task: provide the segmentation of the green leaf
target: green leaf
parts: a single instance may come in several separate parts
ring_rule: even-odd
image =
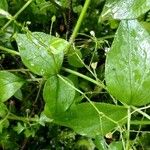
[[[102,115],[100,116],[93,106],[92,107],[90,103],[82,103],[72,107],[65,112],[59,113],[59,114],[52,117],[49,108],[51,106],[46,104],[45,107],[44,113],[49,117],[54,120],[55,123],[69,127],[73,129],[78,133],[85,136],[94,137],[99,134],[104,135],[114,129],[114,128],[118,126],[113,122],[108,119],[104,116]],[[109,104],[103,103],[94,103],[97,108],[99,111],[99,112],[103,113],[108,117],[119,123],[123,123],[124,122],[119,120],[123,119],[127,114],[127,112],[126,108]]]
[[[141,15],[145,13],[149,10],[150,10],[150,1],[148,0],[107,0],[106,4],[105,5],[101,16],[102,20],[105,20],[105,18],[113,17],[115,19],[133,19],[137,18]]]
[[[24,133],[27,138],[30,137],[35,137],[36,131],[36,129],[32,128],[28,129],[27,127],[24,132]]]
[[[150,37],[146,30],[143,28],[137,20],[131,20],[129,21],[122,21],[119,27],[110,51],[108,52],[106,60],[105,77],[107,88],[110,93],[111,94],[118,100],[129,105],[135,105],[139,106],[144,105],[150,102],[150,94],[149,90],[150,86]]]
[[[9,19],[10,19],[11,15],[6,11],[8,11],[8,7],[7,0],[0,0],[0,26],[3,26],[5,23],[5,18],[4,20],[5,17]]]
[[[7,108],[5,104],[1,102],[0,103],[0,117],[2,117],[2,118],[6,116],[7,112]]]
[[[40,32],[33,32],[35,33],[22,34],[18,34],[16,38],[16,39],[23,63],[33,72],[36,74],[41,75],[50,76],[48,75],[53,75],[58,73],[61,67],[63,61],[64,53],[64,52],[68,45],[68,42],[62,39],[54,37],[44,33]]]
[[[18,121],[17,126],[14,127],[14,130],[19,134],[25,130],[25,127],[19,122]]]
[[[109,145],[109,149],[107,150],[123,150],[123,146],[122,141],[117,141],[113,142]]]
[[[57,113],[66,111],[70,106],[73,102],[75,95],[75,90],[72,88],[66,83],[56,76],[51,76],[46,82],[44,87],[43,96],[46,103],[48,107],[49,111],[52,115],[56,115]],[[64,78],[68,83],[73,85],[73,84],[68,78]]]
[[[49,122],[49,123],[53,121],[49,118],[43,113],[41,113],[39,120],[38,118],[38,123],[43,126],[45,126],[45,123]]]
[[[7,100],[12,96],[13,96],[18,89],[24,84],[24,80],[9,72],[5,71],[0,71],[0,101],[3,102]]]
[[[95,146],[92,140],[93,139],[88,138],[90,139],[86,139],[82,138],[76,142],[75,147],[76,150],[78,149],[79,150],[95,150]]]
[[[21,101],[23,100],[23,95],[21,89],[19,89],[15,92],[14,97]]]
[[[84,66],[82,62],[81,63],[82,57],[82,52],[81,54],[80,50],[76,49],[74,50],[72,47],[71,50],[68,51],[67,55],[69,64],[75,67],[78,67],[79,68]]]
[[[1,0],[0,3],[0,9],[6,10],[7,12],[8,8],[7,0]]]
[[[9,121],[5,118],[3,119],[1,119],[0,122],[0,132],[1,134],[4,128],[8,128],[9,124]]]
[[[107,150],[107,144],[105,138],[103,136],[99,135],[100,136],[96,136],[94,140],[94,144],[97,146],[95,147],[99,149],[97,150]]]

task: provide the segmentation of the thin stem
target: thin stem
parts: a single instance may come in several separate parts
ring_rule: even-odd
[[[39,82],[43,80],[43,78],[35,78],[31,79],[26,79],[26,81],[31,82],[35,81]]]
[[[142,111],[140,111],[142,110],[135,107],[133,105],[132,108],[135,112],[137,112],[141,114],[146,118],[150,120],[150,116],[144,112]]]
[[[1,46],[0,45],[0,50],[1,50],[5,51],[14,55],[16,55],[20,56],[19,52],[18,52],[14,50],[12,50],[8,48]]]
[[[75,75],[89,81],[97,85],[98,86],[103,88],[106,89],[105,85],[104,84],[97,81],[91,78],[76,71],[66,68],[63,68],[61,69],[67,72]]]
[[[2,31],[6,29],[9,24],[19,16],[17,15],[20,15],[28,6],[32,1],[33,0],[28,0],[30,1],[27,1],[23,7],[12,17],[12,19],[7,22],[1,29]]]
[[[69,85],[70,87],[78,92],[84,96],[88,101],[91,105],[97,112],[100,116],[101,117],[103,117],[107,119],[115,124],[119,126],[118,122],[117,122],[103,113],[104,112],[100,112],[98,108],[95,106],[94,102],[91,101],[85,94],[86,93],[84,93],[80,90],[76,88],[76,87],[71,84],[60,75],[58,74],[57,76],[65,83]]]
[[[127,120],[127,135],[126,146],[126,150],[129,150],[130,148],[130,129],[131,115],[131,110],[130,105],[127,110],[128,117]]]
[[[29,118],[18,116],[14,115],[16,114],[9,113],[8,117],[6,118],[12,120],[16,120],[29,123],[30,122],[37,122],[37,118]]]
[[[88,7],[91,1],[92,0],[86,0],[80,15],[75,27],[69,41],[71,45],[73,43],[77,35],[82,22],[86,13]]]
[[[9,70],[5,69],[5,71],[14,72],[25,72],[29,71],[29,69],[25,69],[21,68],[22,69],[7,69]]]

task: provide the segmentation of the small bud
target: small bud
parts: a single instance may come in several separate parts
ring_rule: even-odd
[[[95,36],[95,32],[94,31],[90,31],[90,33],[94,38]]]
[[[56,20],[56,16],[54,15],[51,19],[52,22],[55,22]]]
[[[91,67],[95,70],[97,67],[97,62],[95,62],[91,64]]]
[[[30,113],[30,109],[26,109],[26,113],[29,114]]]

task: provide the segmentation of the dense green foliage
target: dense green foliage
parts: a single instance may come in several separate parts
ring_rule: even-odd
[[[0,148],[6,150],[29,149],[49,149],[64,150],[75,149],[92,150],[96,149],[103,150],[147,150],[150,146],[149,141],[150,109],[150,92],[149,94],[150,85],[150,4],[149,0],[88,0],[83,1],[71,0],[1,0],[0,3]]]

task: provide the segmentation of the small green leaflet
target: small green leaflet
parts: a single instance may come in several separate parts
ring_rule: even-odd
[[[5,119],[0,119],[0,135],[2,133],[4,128],[8,128],[9,124],[9,123],[8,119],[4,118]]]
[[[127,116],[127,110],[125,107],[112,105],[111,104],[101,103],[94,103],[94,104],[99,111],[100,113],[104,113],[108,118],[102,115],[99,115],[98,113],[93,106],[89,103],[80,103],[82,104],[74,105],[69,109],[67,111],[56,114],[57,115],[52,116],[49,107],[50,109],[50,105],[45,105],[44,113],[49,117],[52,119],[54,119],[54,122],[60,125],[66,126],[71,128],[78,133],[89,137],[94,137],[99,134],[104,136],[107,133],[111,131],[116,127],[118,127],[117,124],[116,124],[108,119],[109,118],[110,118],[116,122],[121,125],[123,123],[127,120],[126,119],[122,119]]]
[[[105,18],[109,18],[112,17],[112,18],[121,20],[124,19],[133,19],[137,18],[148,11],[149,9],[150,11],[150,0],[107,0],[105,5],[101,16],[102,20],[105,20]]]
[[[63,39],[57,38],[41,32],[32,32],[34,33],[21,34],[17,34],[16,40],[18,45],[19,51],[23,62],[30,70],[36,74],[43,76],[50,76],[58,73],[61,67],[63,60],[65,51],[68,46],[69,43]]]
[[[8,111],[6,105],[4,103],[0,102],[0,116],[1,118],[5,117]]]
[[[105,78],[108,91],[118,100],[129,105],[133,105],[140,106],[150,103],[150,38],[149,34],[140,24],[137,20],[131,20],[127,21],[123,20],[121,22],[112,45],[111,50],[108,52],[106,60],[105,73]]]
[[[81,60],[82,60],[82,54],[79,49],[74,49],[73,47],[71,48],[70,49],[67,54],[68,59],[68,63],[73,66],[79,68],[84,66]]]
[[[43,92],[43,96],[47,106],[48,106],[49,112],[53,115],[55,115],[61,112],[63,112],[67,110],[73,102],[75,95],[75,90],[72,88],[66,83],[62,80],[56,76],[52,76],[46,81]],[[73,85],[73,84],[69,79],[64,77],[64,78],[69,84]]]
[[[21,88],[21,87],[24,83],[25,82],[24,80],[9,72],[5,71],[0,71],[0,102],[3,102],[7,100],[12,96],[14,95],[17,90]]]
[[[8,10],[8,7],[7,0],[1,0],[0,3],[0,9],[2,9],[6,11]]]

